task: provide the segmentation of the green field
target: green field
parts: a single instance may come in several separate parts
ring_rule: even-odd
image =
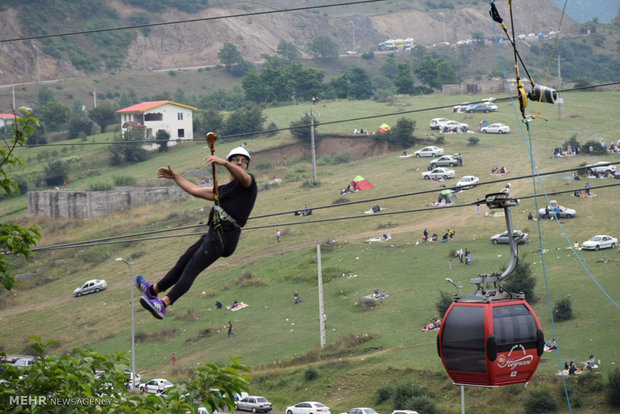
[[[136,316],[138,337],[136,363],[144,377],[166,377],[181,381],[198,362],[223,361],[235,353],[256,373],[250,389],[271,399],[277,411],[304,399],[323,401],[336,413],[357,406],[372,406],[382,413],[391,410],[389,403],[374,404],[376,389],[403,379],[429,388],[441,412],[456,412],[460,402],[457,387],[452,386],[436,353],[436,333],[421,333],[422,326],[437,313],[435,307],[440,291],[454,293],[445,277],[467,284],[471,277],[500,270],[510,260],[507,246],[492,246],[488,237],[505,230],[504,218],[478,215],[474,206],[301,224],[305,221],[359,215],[376,203],[373,198],[438,189],[440,184],[421,179],[429,160],[399,157],[395,152],[363,160],[318,167],[319,186],[307,186],[313,172],[307,158],[264,170],[253,170],[260,184],[280,178],[283,183],[260,192],[253,216],[331,204],[341,198],[338,192],[360,173],[374,185],[374,189],[345,196],[348,201],[369,200],[362,203],[317,210],[306,219],[289,214],[250,220],[247,227],[275,226],[245,231],[236,253],[204,272],[163,321],[155,320],[138,306]],[[520,259],[530,264],[537,282],[535,309],[547,338],[554,336],[549,307],[569,296],[576,319],[555,324],[562,362],[556,353],[545,353],[531,386],[467,390],[469,412],[522,412],[521,397],[534,387],[551,386],[563,412],[568,412],[555,372],[564,361],[585,361],[591,353],[600,359],[603,379],[620,361],[616,345],[619,334],[620,259],[616,250],[578,251],[578,257],[565,248],[600,233],[620,237],[617,213],[620,196],[616,187],[595,190],[596,198],[576,199],[570,193],[551,197],[578,211],[575,220],[528,222],[526,213],[536,209],[532,195],[541,193],[540,185],[531,179],[512,179],[531,172],[529,143],[538,172],[571,169],[596,161],[620,161],[620,154],[552,159],[553,149],[575,135],[580,142],[615,139],[619,91],[565,93],[561,120],[556,106],[541,106],[542,116],[531,123],[531,141],[510,102],[500,102],[497,114],[455,114],[443,109],[319,126],[318,134],[350,134],[354,128],[374,130],[383,122],[394,125],[402,115],[416,121],[415,137],[430,145],[438,136],[428,128],[429,119],[442,116],[468,123],[473,129],[481,119],[508,124],[513,131],[507,135],[455,134],[445,135],[445,153],[463,153],[464,166],[456,168],[457,177],[477,174],[483,184],[499,178],[490,176],[492,166],[506,166],[511,173],[500,178],[512,183],[511,195],[524,198],[512,211],[515,227],[529,232],[531,240],[519,249]],[[134,272],[157,280],[197,236],[193,236],[93,247],[39,252],[33,263],[21,264],[17,274],[43,270],[2,296],[0,349],[8,353],[26,352],[30,334],[59,341],[55,354],[85,345],[103,353],[129,352],[131,323],[129,269],[114,258],[134,258]],[[41,246],[199,223],[203,201],[153,205],[100,219],[82,220],[27,219],[25,196],[0,203],[0,216],[26,224],[37,223],[43,231]],[[132,175],[141,183],[153,182],[157,167],[168,164],[180,171],[200,167],[207,150],[202,143],[180,145],[141,164],[109,168],[105,146],[76,146],[60,156],[76,157],[70,175],[70,188],[85,188],[91,182],[110,182],[115,175]],[[320,123],[448,105],[483,98],[471,96],[433,96],[425,97],[400,97],[389,103],[340,101],[266,109],[264,114],[281,129],[312,108]],[[321,242],[328,347],[320,352],[316,246]],[[438,195],[434,192],[378,201],[387,213],[428,207]],[[589,181],[572,182],[572,171],[541,178],[547,192],[575,189]],[[70,298],[72,290],[89,278],[106,278],[109,291],[80,298]],[[468,204],[504,187],[503,181],[459,193],[459,205]],[[284,131],[277,136],[244,139],[253,152],[292,141]],[[442,235],[449,227],[456,230],[456,238],[448,243],[418,244],[424,228]],[[391,295],[372,310],[363,310],[357,303],[377,288]],[[30,160],[26,174],[38,174],[43,167],[35,155],[50,148],[23,149],[20,155]],[[453,258],[452,271],[447,267],[451,252],[460,248],[473,251],[473,264],[466,267]],[[610,412],[599,396],[583,396],[587,403],[578,412]],[[212,309],[216,300],[229,305],[235,298],[251,306],[236,313]],[[319,378],[312,383],[304,379],[304,371],[311,365],[319,370]],[[224,154],[242,140],[218,143],[218,153]],[[392,233],[391,242],[364,243],[382,233]],[[231,320],[237,336],[228,340],[224,326]],[[617,183],[617,179],[589,180],[592,186]],[[254,284],[240,284],[243,274],[252,273]],[[294,305],[292,291],[299,291],[304,302]],[[283,232],[281,243],[275,243],[276,227]],[[481,138],[477,146],[467,144],[470,136]],[[361,338],[358,345],[346,345],[352,336]],[[169,363],[173,351],[178,357],[174,370]],[[88,138],[101,143],[108,135]]]

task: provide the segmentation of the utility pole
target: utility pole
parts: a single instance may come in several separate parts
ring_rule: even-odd
[[[312,109],[310,113],[311,123],[311,154],[312,158],[313,174],[313,185],[317,185],[316,161],[315,135],[314,122],[314,115]]]
[[[561,66],[561,60],[559,52],[558,55],[558,71],[559,85],[558,90],[561,90],[562,88]],[[561,119],[561,106],[563,102],[563,98],[559,97],[557,101],[558,103],[558,119]]]
[[[40,82],[40,66],[39,51],[38,47],[34,44],[32,44],[32,45],[36,52],[36,58],[37,76],[37,82],[41,83]]]
[[[94,108],[98,107],[97,106],[96,95],[96,90],[93,90],[93,96],[94,104]]]
[[[355,22],[351,21],[352,29],[352,33],[353,47],[352,51],[355,52],[356,52],[355,34],[355,30],[354,23]]]
[[[321,257],[321,253],[320,244],[317,244],[317,253],[318,275],[318,283],[319,305],[319,310],[320,332],[320,345],[322,349],[326,347],[326,336],[325,319],[323,295],[322,270]]]

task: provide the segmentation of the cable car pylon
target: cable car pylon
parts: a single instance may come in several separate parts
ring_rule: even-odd
[[[449,376],[458,385],[484,386],[491,387],[528,382],[536,371],[544,348],[544,335],[534,311],[526,301],[523,293],[510,292],[501,285],[514,271],[518,263],[518,251],[517,244],[521,240],[515,237],[510,207],[517,206],[519,201],[509,196],[510,185],[508,183],[503,192],[487,194],[483,202],[490,208],[504,208],[510,251],[510,263],[503,273],[481,274],[469,281],[477,287],[471,295],[461,296],[461,286],[449,281],[457,287],[457,293],[452,296],[454,301],[445,313],[437,339],[437,351]]]

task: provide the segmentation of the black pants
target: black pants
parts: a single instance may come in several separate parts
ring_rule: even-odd
[[[212,228],[195,243],[190,247],[186,251],[179,259],[175,265],[157,284],[158,290],[162,293],[172,287],[172,289],[167,295],[172,304],[189,290],[197,276],[220,257],[228,257],[234,252],[240,235],[240,230],[235,227],[229,226],[225,226],[222,232],[224,247],[217,232]]]

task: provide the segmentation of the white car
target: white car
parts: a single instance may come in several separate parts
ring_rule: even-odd
[[[429,164],[431,168],[442,167],[446,167],[460,166],[463,164],[462,157],[458,154],[453,155],[445,155],[430,161]]]
[[[504,231],[503,233],[497,234],[491,237],[490,239],[493,244],[509,244],[508,232]],[[523,244],[529,240],[529,234],[521,231],[522,230],[513,230],[513,237],[518,244]]]
[[[35,365],[35,360],[31,358],[18,358],[12,365],[20,369],[29,367]]]
[[[501,123],[494,123],[480,128],[481,133],[493,133],[500,134],[509,133],[510,131],[510,127]]]
[[[174,384],[167,379],[156,378],[158,379],[152,379],[145,383],[139,385],[140,391],[157,394],[162,388],[162,383],[164,391],[174,386]]]
[[[430,129],[436,130],[437,129],[441,129],[445,123],[449,121],[447,118],[434,118],[430,121],[429,125]]]
[[[418,412],[417,411],[407,410],[395,410],[391,412],[393,413],[391,414],[418,414]]]
[[[441,148],[434,146],[429,146],[414,152],[415,157],[432,157],[439,156],[444,154],[444,152],[443,148]]]
[[[285,413],[288,414],[330,414],[330,408],[321,403],[313,401],[307,401],[305,402],[301,402],[293,406],[287,407]]]
[[[459,131],[466,132],[469,128],[468,124],[452,120],[448,120],[450,121],[444,123],[440,126],[442,130],[446,129],[450,131]]]
[[[430,171],[422,173],[422,178],[429,180],[446,179],[455,177],[455,171],[447,168],[439,167],[441,168],[436,168]]]
[[[342,414],[378,414],[374,409],[366,407],[361,407],[357,408],[353,408]]]
[[[612,175],[616,172],[617,168],[615,164],[603,165],[609,163],[606,161],[602,161],[590,165],[586,165],[586,169],[590,172],[595,172],[598,174],[612,174]]]
[[[463,176],[456,184],[456,186],[459,187],[463,189],[467,189],[475,187],[479,182],[479,178],[475,176]]]
[[[618,241],[617,239],[607,235],[597,235],[586,241],[582,245],[582,249],[587,250],[597,250],[607,248],[616,248]]]
[[[74,296],[79,297],[86,294],[93,293],[97,293],[101,291],[106,289],[108,283],[104,280],[94,279],[86,282],[80,287],[74,290]]]

